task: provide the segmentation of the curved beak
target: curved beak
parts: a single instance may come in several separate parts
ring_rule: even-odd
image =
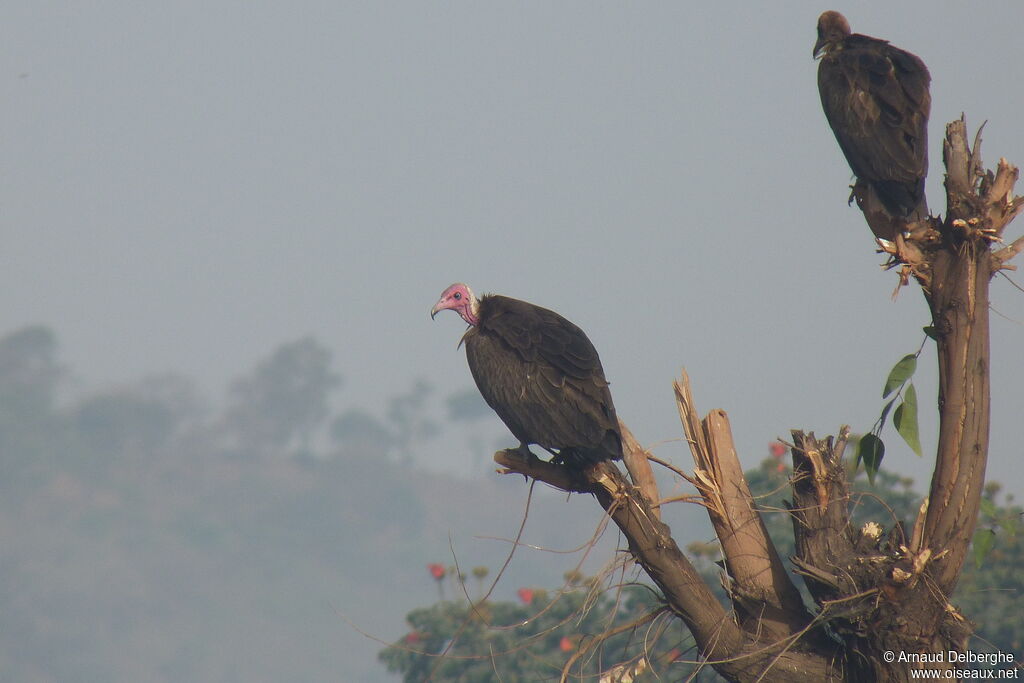
[[[439,301],[438,303],[434,305],[430,312],[430,316],[433,321],[437,313],[441,310],[443,310],[441,306],[442,302],[443,301]]]
[[[814,60],[819,59],[824,55],[825,42],[824,38],[819,37],[814,46],[812,52],[812,56]]]

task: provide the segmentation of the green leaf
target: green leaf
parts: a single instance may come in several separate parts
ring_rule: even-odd
[[[883,398],[887,397],[894,391],[904,384],[914,373],[916,369],[917,358],[916,354],[909,354],[901,359],[891,370],[886,381],[883,394]]]
[[[896,408],[893,418],[896,429],[906,442],[918,456],[922,457],[922,448],[920,443],[917,413],[917,404],[916,391],[913,384],[908,382],[903,393],[903,402]]]
[[[937,341],[937,331],[934,325],[924,326],[923,329],[924,333],[930,338]]]
[[[993,544],[995,533],[992,529],[982,529],[975,532],[972,544],[972,554],[976,568],[981,568]]]
[[[874,485],[874,479],[884,455],[884,445],[881,439],[874,434],[869,433],[862,436],[858,446],[857,461],[864,463],[866,473],[872,486]]]
[[[896,400],[896,396],[887,402],[882,411],[878,422],[878,426],[874,433],[878,435],[884,427],[887,417],[893,405]]]

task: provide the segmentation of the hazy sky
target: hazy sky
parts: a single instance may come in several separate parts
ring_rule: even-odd
[[[556,309],[584,328],[600,351],[620,415],[650,444],[680,436],[669,381],[684,364],[692,376],[699,409],[728,409],[744,462],[756,464],[770,439],[798,426],[832,434],[843,422],[867,430],[878,415],[884,375],[896,360],[917,348],[928,313],[915,285],[891,302],[896,275],[884,272],[859,211],[846,205],[850,172],[821,113],[811,52],[819,3],[557,2],[316,2],[8,3],[0,13],[0,167],[0,334],[34,322],[51,325],[62,341],[62,357],[85,387],[105,386],[171,370],[193,376],[211,396],[282,342],[310,333],[335,352],[337,369],[348,379],[338,405],[376,407],[421,376],[446,393],[471,385],[463,354],[454,348],[464,326],[451,314],[432,322],[427,313],[443,287],[457,280]],[[983,157],[990,168],[1001,155],[1024,165],[1023,93],[1014,74],[1024,57],[1019,31],[1024,9],[1019,0],[983,3],[851,2],[841,7],[857,31],[883,37],[922,56],[933,73],[929,205],[941,211],[941,138],[945,123],[966,111],[971,129],[987,119]],[[990,474],[1019,486],[1024,295],[1000,278],[993,287],[993,327],[993,445]],[[919,383],[925,449],[933,449],[934,354],[926,353]],[[891,435],[887,466],[920,473],[923,465]],[[431,455],[444,467],[462,467],[465,448]]]

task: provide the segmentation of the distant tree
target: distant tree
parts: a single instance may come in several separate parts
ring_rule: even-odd
[[[29,415],[47,414],[53,407],[56,389],[63,372],[56,358],[57,346],[56,337],[50,329],[40,326],[30,326],[12,333],[0,339],[0,419],[12,420]]]
[[[168,442],[183,425],[201,415],[202,409],[196,390],[190,381],[180,376],[164,375],[145,379],[129,386],[117,388],[84,398],[71,408],[72,424],[85,442],[95,444],[97,448],[120,451],[130,448],[152,450]]]
[[[434,437],[439,431],[438,425],[427,413],[426,409],[434,390],[433,386],[424,380],[418,378],[407,393],[391,397],[387,403],[387,419],[393,430],[398,451],[408,458],[412,455],[411,449],[416,442]]]
[[[430,415],[431,400],[434,390],[429,383],[421,379],[416,379],[408,391],[392,396],[387,400],[384,418],[375,416],[361,408],[351,409],[334,419],[331,426],[331,436],[343,451],[352,452],[383,451],[406,462],[412,459],[412,446],[437,435],[440,429],[437,423]]]
[[[304,446],[314,430],[325,420],[329,412],[329,396],[341,383],[341,377],[331,370],[331,352],[310,337],[279,346],[267,359],[260,362],[252,373],[235,381],[231,386],[225,425],[235,442],[235,449],[244,454],[284,453],[297,442]]]
[[[37,480],[49,461],[65,454],[61,440],[63,422],[56,407],[57,389],[65,373],[57,359],[57,342],[54,333],[46,327],[32,326],[13,332],[0,339],[0,468],[4,472],[0,479],[0,488],[6,496],[27,496],[26,482]]]
[[[981,515],[972,546],[972,560],[966,564],[955,597],[964,614],[978,625],[974,647],[979,650],[1020,653],[1024,648],[1024,573],[1021,569],[1024,565],[1024,508],[1014,502],[1013,496],[1006,496],[999,502],[1001,486],[994,481],[987,485],[981,505]]]
[[[330,431],[333,440],[345,452],[375,453],[379,452],[388,453],[394,450],[397,444],[397,437],[387,423],[376,416],[360,408],[354,408],[343,413],[332,420]]]
[[[424,552],[440,543],[444,533],[425,527],[436,501],[422,497],[423,483],[450,494],[456,506],[471,486],[450,487],[441,475],[416,472],[385,457],[386,444],[372,445],[352,458],[314,441],[315,458],[289,457],[297,436],[283,449],[259,459],[224,457],[224,416],[211,416],[191,382],[178,376],[154,376],[74,396],[61,396],[54,334],[43,332],[0,337],[0,545],[4,548],[0,587],[0,680],[53,681],[219,680],[226,670],[236,680],[373,680],[362,675],[377,664],[348,639],[338,643],[339,612],[362,621],[375,604],[391,599],[410,604],[412,566]],[[332,374],[316,349],[298,349],[286,365],[309,386]],[[286,415],[308,414],[311,390],[291,392],[302,411],[280,406]],[[277,374],[252,372],[269,383]]]
[[[475,387],[454,393],[446,399],[448,418],[453,421],[474,421],[491,415],[492,411],[483,400],[479,392]]]

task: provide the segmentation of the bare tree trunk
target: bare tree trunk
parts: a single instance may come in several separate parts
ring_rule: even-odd
[[[732,681],[908,681],[912,667],[933,668],[943,665],[885,661],[885,651],[920,655],[964,649],[972,628],[949,602],[967,554],[979,506],[988,451],[989,407],[988,283],[995,273],[1024,248],[1024,238],[993,252],[1008,223],[1024,208],[1024,198],[1012,195],[1018,170],[1002,159],[994,173],[981,174],[980,136],[970,148],[963,119],[949,124],[945,144],[947,216],[901,225],[893,241],[878,241],[901,271],[901,284],[916,278],[930,307],[939,358],[939,438],[932,484],[908,539],[899,525],[887,532],[877,525],[856,529],[850,523],[849,493],[843,456],[849,433],[845,426],[835,440],[793,430],[792,518],[797,551],[793,561],[816,605],[813,613],[806,607],[766,531],[736,457],[727,416],[717,409],[700,421],[685,373],[676,386],[676,400],[695,464],[693,475],[683,475],[696,486],[720,541],[725,559],[731,610],[719,603],[678,547],[659,515],[660,501],[654,480],[641,464],[645,454],[631,436],[625,441],[632,485],[612,463],[601,463],[581,472],[502,450],[494,458],[510,472],[525,474],[562,489],[593,494],[625,536],[633,556],[662,591],[667,604],[688,625],[707,664]],[[865,210],[865,219],[878,235],[877,216]]]

